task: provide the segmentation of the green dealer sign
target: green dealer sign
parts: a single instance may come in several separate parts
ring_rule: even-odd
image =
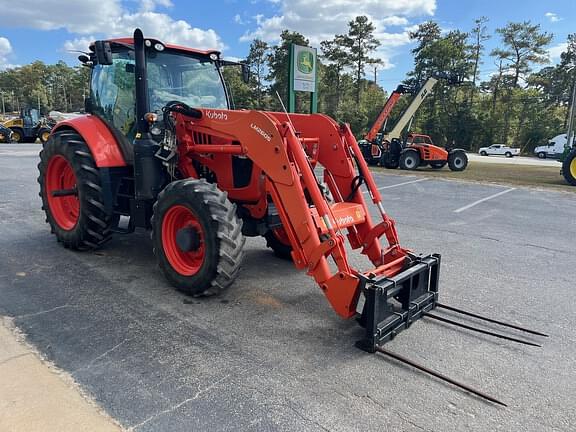
[[[300,46],[296,45],[292,45],[290,54],[290,69],[289,92],[289,111],[294,113],[295,107],[295,92],[307,92],[311,94],[310,107],[310,112],[316,112],[317,100],[317,54],[315,48]]]

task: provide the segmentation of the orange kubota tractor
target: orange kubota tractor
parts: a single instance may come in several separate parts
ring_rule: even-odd
[[[86,115],[57,123],[40,155],[39,180],[43,207],[52,230],[64,247],[80,250],[98,248],[116,232],[129,232],[137,228],[151,229],[153,247],[161,270],[172,285],[190,295],[215,295],[235,281],[243,258],[244,236],[264,236],[279,255],[289,254],[298,269],[304,269],[315,280],[337,314],[346,319],[358,316],[367,333],[356,345],[369,352],[386,351],[380,346],[437,306],[440,255],[416,256],[400,245],[394,222],[386,213],[379,192],[349,127],[321,114],[308,115],[231,109],[220,69],[227,64],[216,51],[199,51],[145,38],[138,28],[132,38],[94,42],[90,55],[79,57],[92,71],[90,95]],[[370,263],[366,269],[353,268],[346,245],[366,256]],[[380,220],[374,222],[361,189],[364,184]],[[323,167],[323,183],[316,177],[315,170]],[[130,219],[127,226],[121,226],[126,217]]]

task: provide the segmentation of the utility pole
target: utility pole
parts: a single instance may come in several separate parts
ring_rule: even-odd
[[[573,68],[575,78],[573,84],[573,89],[570,107],[569,114],[568,124],[567,139],[567,143],[569,147],[573,147],[574,120],[574,107],[576,103],[576,67]]]
[[[3,90],[0,94],[1,94],[2,108],[2,113],[4,117],[5,114],[5,103],[4,96],[4,92]]]

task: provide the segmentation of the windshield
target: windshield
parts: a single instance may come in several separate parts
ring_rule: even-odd
[[[206,57],[166,51],[160,52],[149,50],[147,54],[147,69],[150,110],[161,114],[161,110],[168,102],[176,100],[197,108],[205,108],[228,109],[227,97],[217,65]],[[134,137],[136,125],[135,94],[134,51],[124,47],[117,47],[113,52],[113,65],[95,65],[92,72],[91,85],[91,111],[107,121],[112,126],[130,139]]]
[[[151,111],[158,111],[170,101],[180,101],[192,107],[227,109],[228,103],[222,80],[218,69],[215,64],[206,57],[196,57],[168,51],[149,51],[147,67],[150,107]]]

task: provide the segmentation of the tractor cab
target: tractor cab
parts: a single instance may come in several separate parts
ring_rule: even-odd
[[[406,140],[406,146],[415,145],[421,144],[434,145],[429,135],[415,134],[411,133],[407,135]]]
[[[142,110],[156,114],[162,120],[162,108],[172,101],[178,101],[197,108],[229,109],[230,105],[229,97],[221,72],[222,65],[233,63],[220,60],[220,52],[196,50],[170,45],[151,39],[146,39],[145,44],[146,54],[147,98],[139,103],[146,105]],[[90,96],[85,111],[101,118],[127,148],[135,138],[137,126],[136,66],[133,40],[127,38],[105,41],[98,41],[91,45],[91,56],[79,56],[80,60],[92,68],[90,87]],[[150,132],[160,137],[161,132],[156,128]]]

